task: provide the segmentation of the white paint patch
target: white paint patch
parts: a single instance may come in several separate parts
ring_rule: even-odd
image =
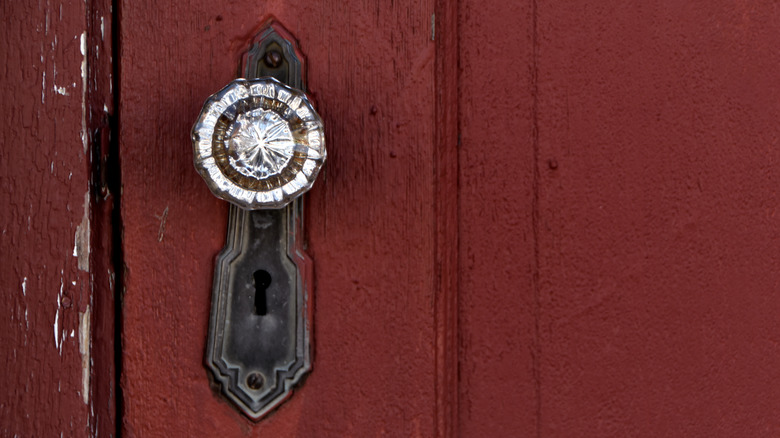
[[[27,281],[27,277],[24,277],[21,285],[22,291],[23,292],[23,296],[26,296],[26,289]]]
[[[84,313],[79,312],[79,351],[81,355],[82,377],[82,397],[84,404],[89,404],[90,367],[91,360],[90,358],[91,342],[90,319],[90,307],[88,304]]]
[[[81,67],[82,87],[82,128],[81,132],[84,154],[87,154],[88,146],[88,135],[86,123],[86,118],[87,114],[86,105],[87,81],[87,59],[86,30],[81,34],[80,43],[82,59]]]
[[[42,104],[45,104],[45,99],[46,79],[46,74],[45,69],[42,74],[42,83],[41,100]]]
[[[104,40],[104,18],[102,15],[100,18],[100,24],[101,40]]]
[[[67,87],[63,87],[57,86],[55,83],[54,87],[54,91],[61,95],[65,96],[69,96],[69,94],[66,88]]]
[[[57,306],[53,328],[54,332],[55,348],[59,350],[61,355],[61,347],[62,343],[59,337],[60,332],[59,323],[59,316],[61,304],[61,296],[63,292],[63,283],[61,278],[61,283],[60,290],[56,297],[57,301]]]
[[[84,211],[81,223],[77,227],[75,235],[75,240],[73,254],[74,257],[78,257],[78,268],[83,271],[89,272],[90,239],[89,203],[89,191],[87,191],[84,196]]]
[[[60,291],[57,295],[57,312],[54,316],[54,346],[62,357],[62,344],[65,339],[65,328],[62,329],[62,336],[60,336],[60,310],[62,307],[62,292],[65,285],[62,279],[63,271],[60,271]]]

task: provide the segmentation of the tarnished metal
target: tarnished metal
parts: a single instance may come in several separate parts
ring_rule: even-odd
[[[223,394],[251,419],[258,420],[292,395],[293,389],[311,369],[311,282],[312,263],[302,248],[302,204],[300,198],[294,198],[282,209],[247,210],[239,192],[223,198],[231,201],[226,245],[217,258],[214,279],[206,364],[221,387]],[[261,31],[244,60],[246,78],[268,76],[299,90],[303,90],[301,58],[284,30],[273,24]],[[243,176],[261,180],[269,175],[279,175],[289,167],[289,160],[267,161],[261,169],[239,154],[237,159],[245,159],[236,170]],[[268,123],[278,123],[278,119],[293,120],[290,112],[283,109],[270,116],[255,112]],[[197,163],[198,142],[203,142],[202,138],[193,138]],[[303,113],[296,113],[300,120],[307,120]],[[288,98],[287,108],[295,106]],[[250,80],[239,85],[254,83]],[[260,111],[274,110],[264,107]]]

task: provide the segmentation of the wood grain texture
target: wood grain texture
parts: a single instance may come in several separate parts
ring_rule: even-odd
[[[573,4],[538,2],[540,207],[541,365],[541,436],[656,437],[660,436],[771,437],[780,434],[780,350],[778,346],[780,303],[780,226],[777,219],[780,148],[780,92],[777,82],[780,59],[777,3],[732,1],[636,3],[592,1]]]
[[[194,0],[163,7],[152,1],[122,2],[121,148],[123,168],[123,212],[126,271],[123,338],[124,433],[128,436],[434,436],[436,427],[436,294],[440,287],[436,266],[437,209],[434,160],[436,140],[435,45],[431,38],[433,2],[309,2],[306,6],[283,2],[235,2],[226,4]],[[233,78],[239,53],[257,29],[272,14],[298,38],[308,66],[308,87],[325,122],[329,154],[328,163],[307,199],[308,250],[315,262],[314,370],[301,389],[273,415],[254,426],[212,390],[203,364],[214,257],[224,244],[227,205],[212,196],[193,168],[189,130],[205,98]]]
[[[94,279],[106,277],[93,269],[103,253],[93,245],[107,230],[94,228],[93,207],[99,204],[90,186],[92,168],[90,151],[93,122],[91,110],[93,102],[102,113],[108,90],[88,81],[89,60],[101,56],[110,60],[103,48],[110,48],[110,38],[104,43],[87,17],[97,3],[44,1],[3,2],[0,9],[4,24],[0,32],[0,56],[4,61],[0,94],[0,207],[0,296],[6,308],[0,327],[0,352],[4,371],[0,377],[0,436],[92,436],[100,430],[105,437],[113,433],[113,408],[107,400],[112,387],[113,346],[96,344],[95,323],[96,296],[111,293]],[[112,311],[100,318],[102,328],[113,319]],[[113,340],[113,329],[102,334]]]

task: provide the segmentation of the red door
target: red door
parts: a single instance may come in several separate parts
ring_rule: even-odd
[[[438,1],[424,2],[220,2],[194,0],[163,4],[151,2],[89,2],[87,6],[5,4],[4,74],[0,176],[3,198],[0,279],[7,309],[0,333],[7,371],[0,379],[1,436],[104,436],[120,431],[123,436],[477,437],[776,436],[780,433],[780,326],[780,226],[777,220],[780,100],[777,84],[780,10],[769,2],[712,1],[700,5],[679,3]],[[325,122],[329,161],[305,200],[307,249],[314,262],[313,371],[291,399],[257,425],[245,418],[212,387],[204,363],[214,258],[224,244],[228,206],[212,196],[193,167],[189,131],[205,98],[235,77],[238,56],[268,17],[275,17],[296,37],[307,60],[307,85]],[[114,351],[122,378],[113,377]],[[120,343],[114,344],[114,305]],[[116,196],[120,214],[111,215]]]

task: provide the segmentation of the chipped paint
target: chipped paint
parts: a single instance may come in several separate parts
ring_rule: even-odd
[[[64,285],[61,277],[60,284],[60,288],[56,298],[57,306],[54,323],[53,325],[54,335],[55,347],[61,355],[61,351],[62,341],[59,337],[60,332],[59,321],[59,315],[61,307],[61,297],[63,293],[63,289]]]
[[[104,18],[102,15],[100,18],[100,24],[101,40],[104,40]]]
[[[29,324],[28,313],[27,304],[25,300],[24,304],[25,304],[24,316],[26,329],[29,330]],[[21,286],[23,297],[26,297],[26,295],[27,277],[24,277]],[[26,344],[26,337],[25,339],[25,346]],[[12,321],[13,319],[13,313],[12,315]],[[56,338],[55,341],[56,343]]]
[[[81,134],[84,154],[87,154],[88,146],[88,134],[86,122],[87,114],[86,102],[87,86],[87,59],[86,30],[81,34],[80,43],[82,59],[81,67],[82,87],[82,127]]]
[[[90,318],[90,307],[88,304],[84,312],[79,312],[79,351],[81,355],[82,377],[82,398],[85,405],[89,403],[90,366],[91,361],[90,354],[91,345]]]
[[[73,256],[78,258],[78,268],[83,271],[89,272],[90,239],[89,203],[89,192],[87,191],[84,196],[84,211],[81,223],[76,228]]]
[[[54,88],[54,91],[61,95],[65,96],[69,96],[69,94],[66,88],[67,87],[62,87],[58,86],[55,84],[53,88]]]

